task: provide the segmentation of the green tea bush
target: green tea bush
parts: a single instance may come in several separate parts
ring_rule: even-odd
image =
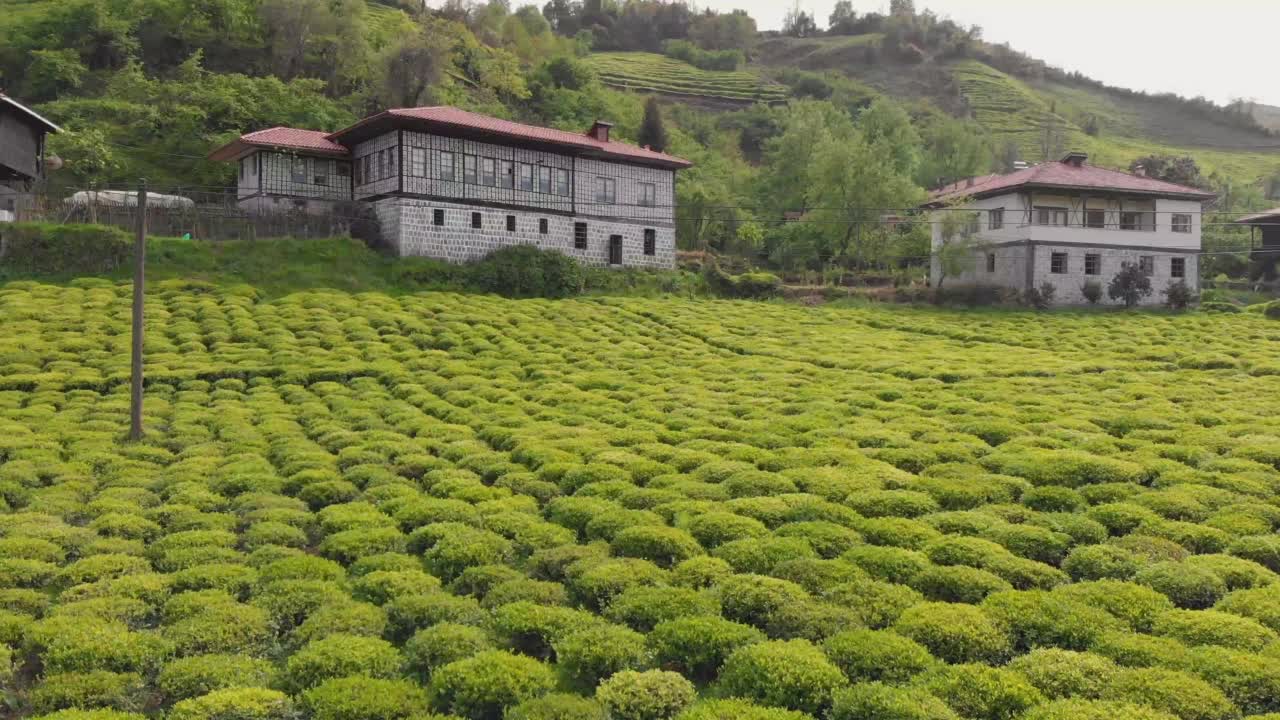
[[[404,645],[405,666],[408,671],[416,674],[424,680],[429,678],[434,669],[453,662],[471,657],[483,651],[493,649],[493,641],[485,630],[475,627],[450,623],[440,623],[416,632]]]
[[[693,702],[697,694],[692,684],[677,673],[655,670],[643,671],[623,671],[615,674],[599,686],[596,691],[596,698],[606,709],[607,717],[619,720],[667,720],[674,717]]]
[[[313,720],[349,720],[356,717],[365,720],[416,720],[424,717],[424,709],[428,703],[428,693],[416,684],[406,680],[370,678],[366,675],[328,680],[302,694],[301,704]]]
[[[696,539],[686,531],[670,527],[648,526],[638,526],[623,529],[612,538],[611,545],[614,554],[625,557],[634,557],[652,561],[660,567],[669,568],[682,561],[704,552]]]
[[[944,602],[977,604],[991,594],[1013,589],[1010,584],[995,574],[976,568],[959,565],[955,566],[936,566],[928,568],[911,578],[911,586],[922,593],[929,600]]]
[[[273,676],[273,667],[269,662],[240,655],[198,655],[173,660],[162,668],[155,683],[172,702],[202,695],[218,690],[235,687],[266,687]]]
[[[1011,720],[1035,705],[1044,701],[1044,696],[1023,676],[1010,670],[978,664],[962,664],[935,668],[920,679],[921,686],[940,699],[962,717],[991,718],[995,720]]]
[[[547,666],[532,659],[496,650],[489,650],[435,669],[429,687],[432,705],[441,711],[476,720],[499,719],[505,708],[550,692],[554,685],[553,673]]]
[[[39,686],[32,690],[29,701],[35,712],[44,713],[71,708],[112,708],[120,710],[139,710],[139,698],[144,686],[141,676],[134,673],[116,673],[105,671],[94,671],[86,673],[61,673],[47,675]]]
[[[919,643],[890,631],[856,629],[842,632],[827,639],[823,644],[823,651],[851,682],[883,682],[891,684],[904,683],[937,664],[937,660]]]
[[[128,233],[112,226],[40,223],[15,223],[6,225],[1,232],[4,241],[6,265],[19,272],[39,274],[62,274],[87,275],[104,274],[123,266],[132,255],[133,242]]]
[[[1134,580],[1138,583],[1149,587],[1165,595],[1178,607],[1188,609],[1203,609],[1211,607],[1226,594],[1227,586],[1220,576],[1210,570],[1175,562],[1162,562],[1146,566],[1135,575]]]
[[[799,712],[781,708],[760,706],[740,699],[718,699],[698,702],[676,716],[676,720],[810,720],[812,716]]]
[[[1238,711],[1223,693],[1208,683],[1189,673],[1156,668],[1124,669],[1116,673],[1108,687],[1104,690],[1103,699],[1123,701],[1147,706],[1170,713],[1181,720],[1219,720],[1238,716]]]
[[[925,647],[931,654],[949,663],[1000,662],[1008,656],[1011,650],[1010,640],[1004,629],[981,610],[971,605],[933,602],[919,604],[904,610],[893,625],[895,631]]]
[[[1142,565],[1132,552],[1110,545],[1087,545],[1074,548],[1063,561],[1061,568],[1077,581],[1101,580],[1106,579],[1127,580],[1133,578]]]
[[[907,586],[875,581],[858,581],[833,587],[826,594],[827,599],[832,602],[854,610],[857,614],[863,625],[875,629],[882,629],[895,623],[906,609],[925,602],[925,598],[917,591]]]
[[[1113,720],[1117,718],[1128,720],[1177,720],[1177,716],[1147,706],[1125,702],[1077,699],[1051,701],[1033,708],[1022,716],[1023,720]]]
[[[1005,630],[1015,649],[1026,650],[1036,647],[1056,647],[1075,650],[1086,650],[1099,633],[1122,628],[1121,623],[1105,611],[1070,597],[1052,592],[1038,591],[1010,591],[990,595],[981,605],[982,610]]]
[[[1172,638],[1190,646],[1203,645],[1216,645],[1239,650],[1258,651],[1280,639],[1275,632],[1251,619],[1213,610],[1170,610],[1155,618],[1152,628],[1153,634]]]
[[[592,689],[602,680],[617,672],[624,670],[642,670],[649,663],[650,655],[643,635],[624,627],[604,624],[600,624],[571,632],[553,644],[558,668],[563,671],[570,682],[583,689]]]
[[[766,627],[773,615],[787,605],[808,600],[808,593],[797,584],[760,575],[732,575],[721,580],[714,589],[722,607],[723,614],[728,619],[761,628]]]
[[[174,705],[169,715],[173,720],[223,720],[229,718],[240,720],[286,720],[294,715],[290,699],[282,692],[256,687],[236,687],[212,691],[207,694],[180,701]]]
[[[1014,659],[1007,667],[1023,676],[1046,697],[1051,699],[1078,698],[1096,699],[1100,697],[1118,668],[1112,660],[1097,654],[1050,648],[1039,648]]]
[[[832,707],[829,716],[832,720],[959,720],[959,716],[940,699],[919,688],[902,688],[875,683],[861,683],[835,693]]]
[[[332,635],[309,643],[290,656],[285,666],[283,678],[286,685],[296,694],[313,687],[328,679],[362,675],[372,678],[394,678],[399,674],[403,661],[399,652],[392,644],[377,638],[347,635]]]
[[[524,701],[506,710],[503,720],[607,720],[604,708],[600,703],[593,699],[566,693],[555,693]]]
[[[732,697],[741,697],[768,705],[778,706],[818,715],[830,706],[833,692],[848,683],[838,668],[815,646],[804,640],[770,641],[746,645],[732,653],[726,660],[720,674],[719,683],[723,692]]]
[[[635,586],[624,591],[613,599],[604,612],[605,617],[615,622],[622,623],[640,632],[648,632],[661,623],[681,619],[703,616],[720,616],[720,603],[711,592],[680,587],[660,586]]]

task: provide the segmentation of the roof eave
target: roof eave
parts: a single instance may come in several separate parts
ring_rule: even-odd
[[[6,102],[37,121],[45,127],[47,132],[56,134],[62,132],[62,128],[33,110],[14,99],[7,96],[0,96],[0,100]]]

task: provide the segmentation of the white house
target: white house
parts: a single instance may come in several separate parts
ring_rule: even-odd
[[[210,154],[211,159],[238,162],[239,205],[257,212],[290,209],[307,212],[332,212],[357,202],[370,205],[379,221],[382,236],[402,256],[427,256],[453,261],[475,260],[502,246],[527,243],[561,251],[590,265],[675,267],[675,171],[691,166],[687,160],[609,139],[611,124],[597,121],[585,134],[531,126],[442,106],[387,110],[334,133],[278,127],[247,134]]]
[[[1201,248],[1201,214],[1204,203],[1214,198],[1212,193],[1139,175],[1089,166],[1086,154],[1073,152],[1060,160],[1004,174],[971,179],[936,190],[925,207],[933,209],[931,284],[994,284],[1022,292],[1047,282],[1056,286],[1055,303],[1084,304],[1083,285],[1095,281],[1104,288],[1123,265],[1136,262],[1151,278],[1154,293],[1143,301],[1152,304],[1163,302],[1161,292],[1171,282],[1181,281],[1198,290],[1198,255]],[[945,274],[941,256],[948,243],[958,243],[967,257],[961,272]],[[963,213],[964,227],[947,239],[942,218],[953,211]]]

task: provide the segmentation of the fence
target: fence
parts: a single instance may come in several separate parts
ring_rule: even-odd
[[[146,212],[148,234],[154,236],[183,236],[214,241],[282,237],[317,239],[350,234],[356,225],[367,221],[364,212],[353,203],[310,204],[302,208],[291,204],[239,203],[234,191],[191,190],[182,188],[162,189],[149,188]],[[137,188],[110,188],[106,189],[51,191],[27,193],[5,193],[6,206],[13,207],[7,220],[21,222],[92,223],[119,227],[130,231],[138,226]]]

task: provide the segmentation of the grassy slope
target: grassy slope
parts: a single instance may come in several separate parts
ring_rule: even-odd
[[[705,71],[678,60],[652,53],[632,52],[598,53],[590,56],[588,60],[604,82],[610,86],[632,90],[655,91],[671,95],[718,100],[767,101],[784,99],[788,93],[785,87],[763,80],[754,72]]]

